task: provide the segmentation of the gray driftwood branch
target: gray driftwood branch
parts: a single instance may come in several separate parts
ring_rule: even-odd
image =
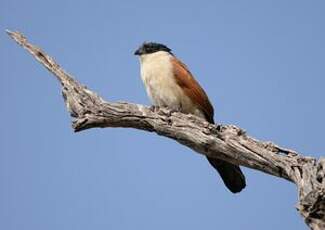
[[[150,108],[140,105],[128,103],[115,103],[105,101],[95,93],[83,86],[61,68],[54,60],[38,47],[29,43],[22,33],[7,31],[8,35],[24,48],[53,74],[61,84],[63,96],[67,107],[73,119],[73,129],[77,132],[92,128],[117,127],[134,128],[156,133],[175,140],[201,154],[258,170],[277,177],[283,178],[296,184],[299,195],[299,201],[296,207],[309,227],[316,230],[325,229],[325,158],[317,159],[304,156],[292,150],[284,148],[270,142],[259,141],[247,135],[245,131],[233,125],[213,125],[197,117],[176,112],[171,112],[165,109],[161,109],[157,112],[153,112]]]

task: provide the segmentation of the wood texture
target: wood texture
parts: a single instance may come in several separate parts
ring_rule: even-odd
[[[61,84],[63,96],[68,110],[73,118],[73,129],[77,132],[92,128],[117,127],[134,128],[156,133],[175,140],[201,154],[214,158],[223,160],[267,173],[287,180],[296,184],[299,196],[297,209],[301,214],[310,229],[318,230],[325,229],[325,158],[317,159],[310,157],[304,156],[292,150],[284,148],[270,142],[259,141],[247,135],[245,131],[233,125],[213,125],[197,117],[163,109],[154,112],[145,106],[122,102],[116,103],[106,102],[96,94],[80,84],[61,68],[55,61],[39,48],[29,43],[21,33],[7,31],[8,35],[24,48],[53,74]]]

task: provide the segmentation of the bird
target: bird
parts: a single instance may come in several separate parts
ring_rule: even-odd
[[[140,64],[140,74],[147,93],[153,105],[153,108],[159,108],[164,107],[169,109],[172,111],[178,111],[187,114],[191,114],[206,120],[208,122],[214,124],[214,109],[206,93],[191,73],[186,65],[175,56],[170,48],[163,44],[154,42],[144,42],[133,54],[139,56]],[[207,157],[207,159],[211,165],[215,168],[221,177],[226,187],[233,193],[239,193],[246,185],[245,177],[239,166],[215,158]]]

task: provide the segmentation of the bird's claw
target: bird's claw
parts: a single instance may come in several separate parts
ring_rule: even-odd
[[[160,107],[155,105],[153,105],[149,107],[150,111],[155,112],[159,111]]]
[[[168,111],[167,115],[170,116],[174,113],[181,112],[181,108],[177,108],[169,109],[167,107],[163,107],[155,105],[153,105],[149,107],[150,111],[155,112],[160,112],[158,111],[162,108],[166,108]]]

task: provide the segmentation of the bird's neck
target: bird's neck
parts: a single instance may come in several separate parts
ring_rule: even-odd
[[[142,65],[145,64],[150,64],[159,62],[169,60],[171,56],[171,54],[165,51],[159,51],[154,53],[148,54],[144,54],[140,56],[140,61]]]

